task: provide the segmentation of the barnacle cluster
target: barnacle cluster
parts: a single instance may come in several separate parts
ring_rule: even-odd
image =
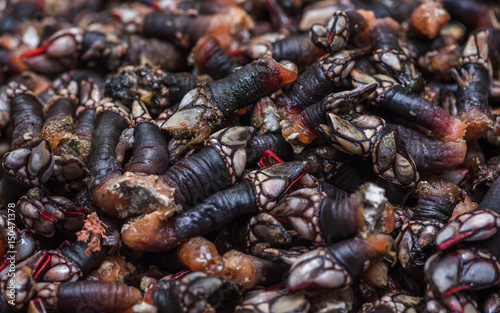
[[[391,1],[363,0],[126,0],[7,0],[0,3],[0,151],[3,171],[0,180],[0,312],[261,312],[500,312],[500,170],[500,115],[496,105],[500,100],[500,5],[491,0],[413,0]]]

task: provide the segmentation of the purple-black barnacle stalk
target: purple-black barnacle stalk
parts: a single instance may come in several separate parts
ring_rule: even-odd
[[[191,15],[192,14],[178,14],[143,8],[125,8],[113,10],[113,15],[121,20],[127,31],[144,35],[146,37],[150,37],[157,38],[170,43],[184,50],[192,48],[198,39],[205,35],[210,34],[214,35],[218,40],[225,51],[234,46],[234,40],[238,41],[243,40],[248,37],[248,32],[254,25],[253,19],[241,8],[237,6],[228,6],[228,10],[223,13]]]
[[[247,55],[253,59],[257,59],[261,57],[265,54],[271,55],[276,61],[286,60],[290,61],[297,65],[300,71],[302,71],[310,65],[317,59],[325,54],[324,52],[317,48],[315,46],[311,40],[306,36],[302,35],[292,35],[272,42],[251,44],[243,48],[246,55]]]
[[[38,283],[36,287],[36,293],[30,306],[39,308],[40,312],[52,311],[61,312],[76,312],[80,311],[91,312],[123,312],[131,309],[135,304],[139,303],[144,299],[139,289],[116,281],[78,281],[76,282],[50,283]]]
[[[265,150],[271,150],[275,154],[281,157],[286,161],[292,160],[293,156],[293,152],[292,148],[288,142],[279,134],[269,132],[262,135],[257,135],[252,138],[248,145],[247,150],[247,167],[251,168],[257,166],[257,164],[264,154]]]
[[[118,205],[124,205],[114,202],[115,198],[122,199],[119,196],[113,197],[115,193],[121,194],[122,192],[116,188],[108,190],[108,187],[113,185],[112,181],[122,175],[122,166],[116,159],[115,147],[118,143],[121,133],[130,126],[129,114],[125,109],[105,98],[101,102],[96,111],[96,124],[92,138],[88,167],[90,171],[89,191],[93,202],[105,212],[110,214],[119,212]]]
[[[443,0],[444,7],[450,14],[452,18],[457,20],[469,27],[473,28],[490,27],[498,27],[499,23],[498,16],[498,7],[495,2],[467,0],[458,1],[448,0]]]
[[[212,194],[238,181],[243,174],[246,162],[246,144],[253,137],[254,129],[250,127],[236,127],[224,129],[212,135],[204,148],[197,153],[176,163],[167,170],[168,160],[167,144],[160,131],[150,118],[145,108],[136,102],[133,108],[137,134],[141,137],[134,142],[133,160],[128,169],[124,174],[115,154],[114,147],[117,147],[120,159],[123,152],[123,141],[118,145],[119,130],[123,131],[126,126],[126,119],[115,112],[107,113],[110,118],[122,120],[121,127],[108,130],[113,136],[108,145],[101,141],[92,142],[95,151],[102,151],[102,166],[95,162],[96,166],[101,166],[104,169],[96,168],[90,184],[93,201],[110,214],[124,218],[139,214],[152,212],[156,215],[160,214],[166,219],[182,206],[192,206]],[[101,125],[98,119],[97,127],[110,128],[106,125]],[[113,107],[109,102],[108,106]]]
[[[191,206],[200,202],[210,195],[216,192],[236,183],[241,177],[246,164],[246,144],[251,141],[254,133],[254,129],[250,127],[233,127],[224,129],[212,135],[208,141],[205,147],[195,154],[174,164],[162,177],[167,184],[171,185],[174,189],[176,203],[185,206]]]
[[[421,172],[428,172],[450,170],[455,168],[463,162],[467,151],[467,146],[465,140],[451,141],[445,142],[438,139],[426,136],[414,130],[398,124],[389,124],[391,128],[396,130],[401,138],[407,143],[406,148],[408,153],[412,158],[415,163],[417,169]],[[426,151],[426,153],[422,153],[422,151]]]
[[[388,111],[410,122],[417,124],[422,127],[431,131],[437,137],[445,141],[458,141],[464,138],[464,134],[465,124],[457,118],[452,116],[433,102],[425,99],[417,95],[405,92],[402,86],[388,76],[377,74],[373,76],[356,69],[351,72],[353,86],[357,87],[373,83],[378,83],[378,89],[368,97],[371,104],[375,106]]]
[[[13,128],[12,137],[11,149],[18,149],[33,144],[41,139],[41,133],[44,119],[43,116],[43,107],[38,98],[23,85],[16,82],[11,82],[7,90],[11,111],[11,123]]]
[[[150,113],[157,115],[167,108],[179,102],[186,93],[195,88],[199,81],[196,77],[189,73],[185,72],[178,73],[168,72],[158,66],[146,65],[121,67],[119,71],[108,82],[105,87],[105,95],[122,102],[128,106],[131,106],[134,100],[139,100],[145,104]]]
[[[315,244],[331,244],[356,235],[360,233],[377,233],[384,232],[386,224],[385,219],[392,216],[387,207],[387,199],[384,195],[384,190],[372,184],[366,184],[350,195],[346,195],[343,199],[334,199],[327,197],[326,193],[307,188],[300,189],[286,196],[269,213],[278,218],[287,220],[302,238],[309,240]]]
[[[280,282],[290,266],[271,261],[254,255],[242,253],[241,251],[235,250],[230,250],[223,255],[224,267],[222,271],[222,276],[226,281],[240,285],[244,289],[251,289],[257,285],[270,286]]]
[[[198,40],[192,51],[193,60],[193,64],[197,73],[200,74],[207,74],[215,80],[225,77],[233,72],[240,65],[231,59],[227,52],[223,50],[218,41],[213,35],[205,35]]]
[[[285,61],[282,65],[270,57],[266,56],[245,66],[222,79],[200,84],[183,98],[176,113],[162,125],[162,129],[167,130],[175,139],[191,138],[191,143],[201,142],[209,136],[214,129],[220,128],[225,120],[237,110],[253,103],[263,97],[268,96],[290,82],[295,80],[297,76],[297,68],[293,63]]]
[[[388,235],[381,235],[369,234],[366,236],[357,236],[326,247],[321,247],[310,251],[300,256],[291,266],[289,275],[286,282],[287,290],[294,291],[306,288],[344,288],[352,284],[354,278],[365,269],[366,262],[389,251],[392,244],[392,238]]]
[[[438,232],[443,228],[450,218],[456,205],[464,198],[464,192],[454,184],[441,178],[430,178],[430,179],[419,183],[417,191],[419,196],[417,204],[413,211],[413,215],[403,225],[394,243],[401,264],[404,268],[415,267],[422,267],[430,253],[435,246],[434,241]]]
[[[404,0],[396,2],[375,2],[368,0],[351,0],[352,3],[356,8],[361,9],[373,11],[373,12],[377,18],[381,18],[390,17],[394,19],[399,22],[402,22],[409,18],[414,9],[418,6],[420,2],[415,0]]]
[[[165,173],[168,168],[169,162],[169,155],[167,147],[167,142],[161,131],[149,114],[144,104],[138,101],[134,101],[132,108],[132,113],[134,132],[134,141],[132,159],[128,167],[128,171],[135,174],[158,175]]]
[[[318,129],[321,125],[327,124],[327,120],[326,113],[329,112],[337,114],[345,114],[350,112],[358,102],[363,100],[377,88],[377,84],[372,84],[365,86],[361,86],[353,90],[343,91],[330,94],[320,101],[307,107],[288,124],[282,128],[282,136],[293,145],[296,153],[300,153],[305,146],[310,143],[319,136]]]
[[[89,161],[89,156],[92,137],[94,131],[96,119],[95,117],[96,109],[102,97],[99,89],[100,87],[99,83],[95,81],[95,78],[84,78],[80,81],[79,100],[80,105],[77,108],[75,114],[75,129],[74,134],[78,140],[78,148],[79,158],[83,163],[87,165]]]
[[[307,107],[322,100],[323,98],[337,89],[343,79],[347,77],[355,65],[355,60],[366,52],[358,50],[351,51],[345,50],[332,55],[326,55],[316,60],[307,70],[300,74],[295,82],[282,94],[275,100],[281,120],[282,127],[286,128],[291,121]]]
[[[459,85],[456,97],[457,117],[466,124],[465,139],[468,141],[480,138],[493,128],[493,118],[490,107],[488,105],[488,98],[490,89],[491,81],[490,65],[488,55],[489,48],[488,43],[488,30],[484,30],[476,32],[470,36],[464,48],[462,56],[459,61],[460,65],[458,70],[452,70],[452,75]]]
[[[0,309],[2,312],[9,313],[15,313],[15,311],[13,307],[7,302],[11,300],[11,299],[2,293],[0,293]]]
[[[307,172],[309,165],[304,162],[278,163],[272,166],[250,172],[244,179],[237,184],[222,191],[218,192],[207,198],[203,202],[184,212],[168,220],[160,220],[159,216],[150,215],[130,222],[124,225],[122,229],[122,240],[130,247],[137,250],[155,251],[172,249],[193,236],[204,235],[216,230],[230,223],[239,216],[270,210],[289,188],[294,183]],[[149,229],[145,233],[143,229]]]

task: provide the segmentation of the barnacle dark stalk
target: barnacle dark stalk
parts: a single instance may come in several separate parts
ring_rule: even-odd
[[[247,166],[251,168],[257,165],[258,161],[262,158],[263,155],[266,150],[272,150],[275,154],[280,156],[286,161],[290,161],[293,156],[293,152],[292,148],[289,143],[285,140],[281,134],[272,133],[268,132],[268,133],[261,135],[257,135],[252,138],[248,145],[247,150]]]
[[[492,27],[498,27],[499,23],[498,18],[498,7],[493,3],[486,1],[480,1],[466,0],[460,1],[444,0],[443,3],[446,10],[450,13],[451,17],[470,27],[477,28],[494,26]]]
[[[352,51],[345,50],[332,55],[325,55],[317,60],[305,71],[299,75],[297,79],[284,93],[277,97],[276,103],[281,120],[282,129],[286,130],[289,126],[305,108],[319,102],[326,96],[335,91],[340,85],[342,80],[347,77],[355,65],[356,59],[366,52],[358,50]],[[290,141],[295,137],[288,135],[286,140]]]
[[[307,107],[288,124],[282,128],[282,136],[286,139],[294,146],[295,153],[300,153],[306,144],[310,143],[319,136],[318,129],[319,125],[327,124],[326,112],[331,112],[337,114],[342,114],[350,112],[358,102],[363,100],[376,89],[377,84],[371,84],[366,86],[362,86],[350,91],[343,91],[331,94],[327,96],[321,101]]]
[[[376,82],[380,85],[373,94],[368,97],[372,104],[399,116],[404,119],[424,127],[433,132],[434,135],[445,141],[457,141],[464,137],[465,124],[458,119],[452,116],[434,103],[416,95],[405,92],[403,87],[387,76],[378,74],[373,76],[356,69],[351,72],[353,86],[358,87]]]
[[[456,205],[464,198],[463,192],[455,185],[443,179],[435,178],[430,179],[419,183],[417,191],[419,196],[418,201],[413,214],[408,221],[404,223],[394,243],[398,256],[400,262],[405,269],[413,266],[422,267],[429,254],[435,246],[434,241],[439,230],[441,230],[450,218]]]
[[[233,0],[0,0],[0,154],[3,158],[0,183],[0,312],[55,312],[192,313],[237,312],[268,313],[287,312],[463,312],[472,313],[500,308],[496,290],[500,283],[500,156],[500,108],[495,108],[500,98],[500,6],[493,0],[259,0],[255,1]]]
[[[18,149],[32,144],[40,140],[43,124],[43,107],[37,97],[24,86],[15,82],[11,82],[7,90],[11,111],[11,121],[13,128],[11,149]]]
[[[393,229],[390,222],[393,218],[390,206],[386,206],[387,200],[382,189],[372,184],[367,184],[360,187],[355,193],[338,200],[327,197],[326,193],[307,188],[298,190],[284,197],[270,213],[274,216],[288,221],[300,236],[316,244],[331,244],[356,235],[360,233],[372,233],[387,232],[387,229]]]
[[[271,209],[291,185],[306,173],[309,167],[306,162],[292,162],[288,163],[280,163],[273,166],[250,172],[240,183],[214,194],[201,203],[186,211],[168,220],[163,220],[151,215],[125,224],[122,229],[122,239],[128,246],[137,250],[155,251],[172,249],[191,237],[206,234],[232,222],[236,217]],[[144,232],[145,228],[149,231]]]
[[[488,31],[479,31],[470,36],[466,44],[461,58],[459,61],[460,65],[458,71],[452,71],[452,75],[459,85],[459,88],[456,95],[457,116],[467,125],[465,135],[465,139],[468,141],[482,137],[488,131],[492,129],[493,125],[493,118],[488,103],[489,89],[491,82],[490,66],[488,56]]]
[[[77,108],[75,114],[75,129],[74,134],[78,139],[78,150],[79,158],[84,164],[88,164],[92,136],[94,131],[95,123],[95,117],[96,109],[101,98],[101,94],[99,90],[99,84],[94,81],[94,77],[87,80],[85,79],[80,82],[80,90],[79,92],[80,104]]]
[[[453,169],[463,162],[466,154],[467,148],[466,142],[463,140],[443,142],[443,141],[433,138],[428,137],[416,131],[401,125],[394,124],[390,124],[390,127],[396,130],[401,138],[408,143],[406,147],[408,153],[412,158],[418,170],[422,172],[427,172],[449,170]],[[426,153],[422,155],[421,151],[426,151]]]
[[[104,98],[97,109],[96,114],[97,117],[95,129],[93,134],[88,166],[90,171],[89,191],[93,202],[97,205],[104,211],[111,214],[119,214],[121,206],[128,206],[129,199],[123,199],[123,192],[118,188],[110,188],[107,186],[113,186],[115,180],[122,175],[122,166],[116,159],[115,148],[118,143],[121,132],[130,126],[129,114],[125,109],[110,101],[110,98]]]
[[[45,310],[55,310],[58,312],[66,312],[78,310],[85,310],[88,312],[112,312],[116,313],[131,309],[133,305],[140,303],[143,299],[141,292],[137,288],[118,282],[94,281],[80,281],[76,282],[52,283],[39,283],[36,287],[36,296],[41,302],[36,305],[43,306]]]
[[[219,128],[227,117],[239,109],[251,104],[264,96],[268,96],[296,78],[298,73],[295,65],[289,62],[279,63],[269,57],[264,57],[245,66],[224,78],[216,81],[201,84],[187,94],[182,100],[177,111],[162,127],[175,138],[192,138],[191,143],[198,143],[207,138],[213,130]]]
[[[198,74],[207,74],[216,80],[224,77],[232,73],[240,65],[235,62],[231,58],[221,47],[217,39],[211,35],[205,35],[198,40],[192,51],[193,64]]]
[[[141,34],[147,37],[151,37],[160,39],[170,42],[183,49],[188,49],[195,45],[196,41],[203,36],[207,34],[212,34],[217,38],[222,47],[226,50],[232,47],[234,38],[245,39],[248,35],[249,30],[254,27],[254,21],[244,10],[236,6],[230,6],[226,12],[218,14],[202,14],[194,16],[186,14],[176,14],[143,8],[138,7],[132,8],[116,9],[112,12],[124,24],[127,31]]]
[[[134,132],[134,140],[132,160],[128,166],[128,171],[136,174],[159,175],[165,173],[168,168],[169,160],[169,154],[167,148],[167,144],[166,140],[158,126],[149,114],[143,103],[135,100],[132,107],[132,113]]]
[[[245,54],[253,59],[257,59],[267,54],[271,56],[278,61],[287,60],[292,62],[298,66],[300,73],[320,57],[326,53],[316,47],[307,36],[301,35],[291,35],[281,39],[265,43],[258,43],[250,44],[242,48]]]
[[[344,288],[352,283],[354,278],[363,271],[367,261],[388,252],[392,243],[392,238],[387,235],[375,235],[371,234],[365,237],[361,236],[357,236],[326,247],[318,248],[302,255],[295,261],[290,269],[290,273],[287,279],[287,290],[294,291],[306,288],[316,288],[320,287],[333,288]]]

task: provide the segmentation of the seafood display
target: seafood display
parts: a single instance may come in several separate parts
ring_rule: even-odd
[[[366,0],[4,0],[0,6],[0,312],[224,313],[229,312],[275,313],[500,312],[500,4],[492,0],[414,0],[392,1]]]

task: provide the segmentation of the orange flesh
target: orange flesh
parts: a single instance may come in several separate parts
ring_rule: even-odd
[[[431,1],[426,1],[414,10],[411,16],[411,24],[416,32],[430,39],[435,38],[443,26],[449,21],[450,17],[449,13],[444,9],[442,4],[437,2]]]
[[[454,217],[463,213],[469,212],[475,210],[478,206],[478,204],[477,203],[472,201],[468,195],[466,195],[465,199],[461,202],[456,205],[453,212],[452,217]]]
[[[268,64],[269,68],[274,70],[280,73],[281,79],[281,87],[282,87],[286,84],[292,82],[296,80],[298,75],[298,70],[296,66],[292,68],[288,68],[284,66],[270,57],[263,57],[268,59]]]
[[[122,240],[130,248],[142,251],[155,251],[154,246],[166,236],[165,234],[165,219],[171,215],[169,210],[164,211],[158,210],[151,213],[147,214],[136,220],[124,225],[121,232]]]
[[[445,141],[456,141],[464,138],[466,126],[466,124],[460,120],[456,118],[453,118],[448,128],[444,130],[443,129],[444,133],[440,134],[435,134],[440,138]]]
[[[168,217],[172,216],[177,208],[174,202],[174,189],[165,184],[161,178],[155,175],[140,176],[127,172],[121,176],[111,178],[95,188],[92,197],[93,202],[101,208],[105,213],[122,218],[126,218],[132,216],[157,210],[161,210],[163,215]]]
[[[318,135],[315,130],[311,129],[305,125],[304,125],[300,116],[301,115],[297,115],[297,116],[291,123],[290,127],[287,128],[282,130],[282,135],[286,138],[293,133],[298,133],[298,140],[304,144],[308,144],[312,142],[314,139],[318,137]]]
[[[104,281],[116,281],[123,282],[125,276],[130,273],[130,265],[125,261],[124,257],[120,256],[108,256],[101,264],[97,271],[99,280]]]
[[[224,268],[222,273],[222,277],[228,281],[236,283],[241,284],[244,289],[248,289],[254,287],[258,283],[260,275],[261,270],[258,268],[256,266],[252,260],[251,256],[245,254],[239,251],[235,250],[231,250],[223,255]]]
[[[459,115],[459,117],[466,125],[465,139],[468,141],[481,138],[484,135],[493,127],[493,119],[488,114],[476,108],[465,112]]]
[[[222,258],[219,254],[214,244],[203,237],[199,236],[188,239],[189,240],[179,246],[177,250],[177,254],[182,263],[188,267],[192,271],[199,272],[203,272],[209,275],[217,275],[222,270],[223,266]]]
[[[389,235],[383,235],[381,234],[377,235],[373,234],[369,234],[366,238],[365,240],[367,240],[370,246],[374,248],[379,254],[387,253],[391,248],[393,240],[391,236]]]
[[[62,144],[63,144],[73,137],[72,133],[73,127],[73,118],[70,116],[65,116],[64,119],[57,119],[52,121],[46,122],[43,128],[42,133],[42,138],[46,139],[49,143],[52,149],[55,150]]]

